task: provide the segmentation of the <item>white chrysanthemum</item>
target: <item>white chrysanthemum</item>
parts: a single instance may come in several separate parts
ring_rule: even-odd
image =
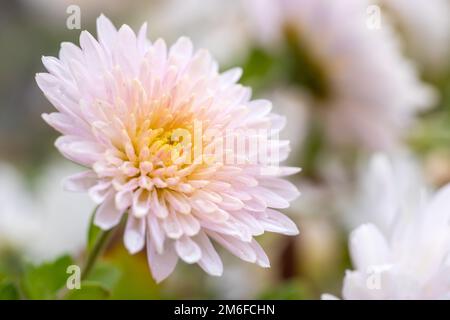
[[[424,196],[413,199],[400,199],[393,195],[401,197],[406,194],[394,189],[396,184],[392,184],[379,189],[379,200],[386,201],[385,208],[389,213],[383,217],[387,220],[378,224],[368,223],[362,225],[352,232],[349,243],[351,256],[355,270],[346,272],[342,294],[344,299],[450,299],[450,184],[442,188],[428,201],[423,200]],[[384,191],[390,193],[390,197],[383,196]],[[390,174],[392,170],[384,170],[384,174]],[[384,181],[391,181],[392,177],[385,177]],[[328,295],[323,295],[325,299],[332,298]],[[382,216],[385,212],[379,212]]]
[[[414,0],[413,2],[409,0],[377,0],[386,10],[382,11],[388,13],[392,20],[397,25],[400,32],[404,37],[410,54],[422,64],[425,72],[438,73],[448,67],[448,59],[450,55],[450,2],[447,0]]]
[[[256,22],[255,34],[264,42],[274,48],[279,48],[285,39],[295,43],[296,48],[306,60],[302,62],[313,69],[311,91],[317,102],[317,112],[322,114],[330,139],[338,143],[362,145],[370,149],[388,149],[398,144],[404,129],[410,125],[418,111],[430,106],[434,101],[434,93],[418,79],[414,67],[403,58],[396,38],[387,23],[382,23],[380,28],[372,27],[366,11],[370,3],[365,0],[350,0],[346,1],[324,0],[258,0],[252,2],[250,13]]]
[[[33,207],[32,202],[27,195],[26,189],[21,180],[19,172],[12,167],[6,164],[0,163],[0,250],[7,249],[24,250],[29,243],[34,239],[38,231],[38,223],[36,217],[32,213]]]
[[[23,184],[23,177],[17,169],[8,165],[0,163],[0,248],[5,247],[19,251],[27,258],[35,262],[40,262],[46,260],[51,260],[62,254],[75,254],[79,252],[86,242],[85,231],[89,223],[89,216],[93,208],[93,202],[79,195],[61,192],[60,182],[62,177],[74,172],[74,166],[60,165],[55,163],[45,168],[37,179],[36,183],[40,189],[32,191]]]
[[[78,170],[77,166],[72,164],[52,162],[43,170],[36,183],[39,187],[33,194],[29,195],[32,199],[33,206],[29,213],[38,223],[38,233],[28,242],[26,253],[29,258],[35,262],[49,261],[54,259],[63,254],[67,254],[78,255],[86,243],[86,231],[89,225],[90,217],[95,205],[90,199],[79,194],[65,192],[61,187],[61,180],[68,175],[72,174]]]
[[[351,230],[364,223],[374,223],[382,232],[389,232],[396,215],[401,211],[407,211],[415,206],[422,193],[417,186],[425,186],[425,179],[421,172],[418,160],[407,151],[399,150],[392,153],[388,156],[384,154],[378,154],[372,155],[368,162],[366,161],[359,167],[359,180],[354,188],[348,192],[350,195],[341,196],[339,200],[339,210],[350,230]]]
[[[272,168],[273,156],[278,154],[280,160],[286,159],[289,149],[288,142],[271,139],[284,125],[284,119],[270,112],[271,104],[267,101],[250,101],[251,90],[236,83],[241,73],[239,68],[219,74],[217,64],[206,50],[193,51],[191,42],[186,38],[180,38],[169,50],[162,39],[150,44],[146,37],[146,24],[142,27],[137,35],[125,24],[118,31],[106,17],[102,16],[97,19],[98,42],[85,30],[80,37],[80,48],[70,43],[63,43],[58,59],[44,56],[43,62],[50,73],[37,74],[38,85],[57,109],[57,113],[43,115],[45,120],[64,135],[56,141],[56,146],[65,157],[90,169],[72,177],[65,184],[71,190],[87,190],[92,199],[100,204],[94,222],[103,229],[109,229],[118,224],[124,213],[128,212],[124,238],[125,245],[132,254],[146,247],[149,265],[155,279],[160,282],[174,270],[179,257],[188,263],[197,263],[208,273],[219,276],[222,272],[222,263],[211,243],[212,238],[243,260],[269,267],[269,260],[253,237],[269,231],[293,235],[298,233],[295,224],[275,209],[289,207],[289,201],[298,196],[297,188],[280,177],[299,171],[294,168]],[[261,159],[257,151],[242,154],[238,145],[226,143],[232,138],[238,138],[246,146],[256,137],[267,150],[268,159]],[[197,131],[199,123],[202,129],[199,137]]]
[[[206,1],[200,0],[167,0],[163,1],[150,3],[149,8],[141,15],[151,21],[152,25],[151,35],[158,35],[167,40],[177,39],[180,34],[189,34],[189,36],[198,46],[207,48],[219,63],[228,65],[248,52],[250,35],[248,31],[247,20],[242,18],[243,7],[241,1],[236,1],[210,0]]]

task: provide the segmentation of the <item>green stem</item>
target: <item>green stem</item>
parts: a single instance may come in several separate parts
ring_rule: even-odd
[[[88,256],[84,265],[82,269],[80,280],[82,281],[87,278],[94,267],[98,259],[106,247],[112,234],[118,227],[105,231],[101,230],[97,238],[93,248],[89,251]],[[57,295],[57,299],[64,300],[69,292],[69,290],[65,287],[59,291]]]
[[[112,233],[115,228],[113,228],[105,231],[101,230],[93,248],[89,253],[86,261],[82,270],[81,276],[81,280],[85,280],[89,275],[95,265],[96,262],[101,255],[109,241],[110,237]]]

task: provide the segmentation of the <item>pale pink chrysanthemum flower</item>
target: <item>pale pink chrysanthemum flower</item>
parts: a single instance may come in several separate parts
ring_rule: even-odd
[[[142,26],[137,35],[125,24],[118,31],[106,17],[100,16],[97,21],[98,41],[85,30],[80,35],[80,48],[70,43],[63,43],[58,58],[44,57],[43,62],[49,72],[36,75],[37,83],[58,112],[42,115],[48,123],[63,134],[55,143],[60,152],[67,158],[90,169],[67,179],[66,188],[75,191],[87,191],[92,199],[99,204],[94,223],[105,230],[115,227],[127,211],[128,215],[124,236],[124,244],[130,253],[136,253],[146,247],[149,265],[154,278],[159,282],[171,274],[180,258],[188,263],[198,263],[209,275],[222,275],[222,263],[210,240],[214,240],[243,260],[268,267],[268,258],[254,237],[268,231],[291,235],[297,234],[298,230],[294,223],[276,209],[289,207],[289,201],[298,196],[297,188],[281,177],[298,172],[297,168],[283,167],[274,168],[272,161],[251,161],[233,148],[225,150],[224,155],[232,153],[234,162],[230,164],[217,158],[215,153],[222,139],[204,139],[200,145],[195,143],[195,125],[200,122],[204,134],[210,129],[222,134],[222,138],[235,134],[248,140],[256,131],[258,139],[266,140],[270,154],[277,154],[280,160],[286,159],[289,149],[289,142],[272,139],[284,125],[284,118],[270,113],[271,105],[268,101],[250,100],[251,90],[236,83],[242,72],[238,68],[219,74],[217,64],[206,50],[194,51],[189,39],[181,38],[168,49],[161,38],[152,44],[146,37],[146,24]],[[178,130],[194,134],[194,146],[175,140]],[[188,161],[189,147],[197,157],[200,150],[203,161]],[[187,148],[178,149],[180,143]]]

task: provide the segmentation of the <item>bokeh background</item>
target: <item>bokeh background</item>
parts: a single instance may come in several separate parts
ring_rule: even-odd
[[[95,19],[102,12],[118,26],[126,23],[137,29],[142,22],[148,21],[150,39],[161,37],[171,44],[182,35],[190,37],[196,46],[209,49],[220,63],[222,70],[239,65],[244,71],[242,82],[253,87],[254,96],[272,99],[275,111],[288,117],[288,125],[283,135],[291,140],[292,151],[288,164],[304,168],[302,172],[293,179],[303,194],[286,212],[299,225],[300,235],[292,238],[278,235],[264,235],[260,241],[271,259],[272,267],[265,270],[241,261],[222,250],[225,274],[220,278],[209,277],[196,266],[179,263],[175,273],[160,285],[154,283],[147,268],[145,253],[130,256],[124,249],[119,235],[107,249],[101,265],[109,271],[102,275],[110,287],[107,297],[121,299],[205,299],[214,298],[237,299],[318,299],[323,292],[340,293],[344,271],[351,268],[347,245],[348,232],[359,224],[366,208],[360,201],[369,159],[375,152],[386,152],[402,169],[411,168],[407,175],[421,175],[428,185],[435,188],[450,181],[450,1],[384,0],[370,2],[380,7],[381,23],[375,30],[364,30],[367,43],[356,42],[342,44],[350,47],[359,45],[370,46],[371,33],[381,33],[389,28],[389,36],[378,34],[370,52],[377,71],[387,66],[391,72],[406,60],[417,73],[412,76],[429,95],[426,108],[417,113],[392,146],[357,141],[341,144],[338,131],[325,128],[335,123],[322,116],[323,108],[333,108],[333,96],[324,103],[320,90],[323,79],[331,79],[331,70],[322,66],[339,62],[338,45],[324,56],[308,49],[307,45],[295,46],[289,36],[277,36],[279,26],[276,18],[263,8],[268,1],[176,0],[128,1],[114,0],[16,0],[0,2],[0,181],[0,283],[7,273],[20,275],[30,269],[34,270],[28,277],[45,278],[43,269],[35,267],[44,263],[50,264],[63,254],[76,259],[83,258],[88,237],[87,232],[94,205],[85,194],[73,194],[63,191],[60,180],[80,169],[57,153],[52,144],[58,135],[41,118],[41,114],[54,110],[35,84],[34,74],[43,71],[41,55],[57,56],[60,43],[66,41],[78,43],[79,32],[86,29],[95,35]],[[368,82],[359,63],[349,63],[344,66],[346,72],[353,75],[345,89],[352,93],[364,86],[363,94],[370,96],[372,89],[379,105],[390,104],[387,92],[378,90],[379,84],[393,80],[382,75]],[[305,37],[313,44],[322,37],[339,38],[339,33],[329,34],[319,26],[329,24],[334,17],[325,7],[313,19],[317,25],[317,34],[307,28]],[[70,30],[66,27],[67,9],[73,3],[81,8],[81,30]],[[391,95],[415,96],[420,86],[406,86]],[[26,283],[21,286],[31,297],[46,298],[45,294]],[[383,46],[392,47],[398,59],[390,59],[383,54]],[[378,120],[367,113],[367,119],[357,119],[363,131],[367,127],[364,123]],[[341,41],[353,41],[344,37]]]

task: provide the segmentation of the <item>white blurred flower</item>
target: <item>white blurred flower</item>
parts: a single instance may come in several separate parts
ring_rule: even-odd
[[[39,224],[38,233],[33,240],[28,245],[28,256],[35,261],[51,260],[62,254],[75,254],[81,251],[84,247],[86,243],[88,226],[95,204],[89,199],[80,194],[71,193],[63,190],[61,184],[61,180],[68,175],[74,174],[78,169],[77,165],[67,164],[59,164],[51,163],[41,175],[38,182],[39,188],[34,196],[33,209],[32,213]]]
[[[355,270],[346,272],[342,294],[344,299],[450,299],[450,185],[445,186],[429,199],[424,194],[413,199],[404,199],[405,194],[395,188],[399,185],[395,182],[395,177],[385,177],[383,183],[378,185],[378,202],[385,202],[384,207],[385,212],[378,212],[385,221],[377,225],[372,223],[364,224],[351,233],[349,242],[351,257]],[[391,175],[396,171],[383,169],[385,175]],[[391,197],[385,197],[383,193],[389,193]],[[323,299],[331,298],[328,294]],[[417,184],[411,187],[420,188]],[[367,210],[372,210],[369,204]]]
[[[434,104],[434,92],[420,81],[412,64],[403,58],[396,37],[387,23],[382,23],[380,28],[368,29],[366,11],[371,2],[364,0],[349,0],[345,1],[323,0],[255,0],[249,2],[249,14],[255,21],[255,35],[264,43],[278,49],[287,35],[297,42],[299,51],[308,57],[308,66],[314,66],[314,78],[319,81],[311,92],[317,97],[315,109],[325,120],[329,138],[336,143],[361,145],[369,149],[389,149],[399,144],[404,130],[410,126],[418,112]]]
[[[61,191],[60,181],[66,175],[74,172],[76,166],[66,165],[52,165],[42,172],[38,178],[39,189],[35,192],[24,186],[22,175],[14,168],[5,164],[0,164],[0,247],[8,247],[22,252],[30,259],[36,262],[52,259],[62,254],[74,254],[83,248],[86,240],[86,231],[94,205],[90,200],[82,196]]]
[[[161,37],[171,42],[183,35],[188,36],[200,47],[208,48],[219,63],[229,64],[246,54],[249,48],[249,41],[250,35],[248,31],[247,21],[243,16],[243,7],[241,1],[234,1],[212,0],[205,1],[201,0],[165,0],[163,1],[155,1],[150,4],[148,10],[140,15],[150,23],[149,34],[154,37]]]
[[[348,190],[342,194],[338,201],[339,210],[347,226],[352,229],[364,223],[373,223],[383,231],[389,231],[397,213],[401,211],[407,211],[409,207],[416,205],[420,198],[422,191],[417,187],[425,185],[425,179],[421,172],[418,160],[405,150],[399,150],[388,155],[382,154],[376,154],[370,157],[369,161],[363,161],[359,168],[358,173],[359,179],[354,190]]]
[[[23,183],[22,178],[18,171],[11,166],[0,162],[0,249],[9,248],[22,250],[36,237],[38,230],[38,222],[36,217],[33,213],[34,207],[28,192]]]
[[[397,26],[401,35],[404,36],[409,53],[422,64],[426,72],[436,73],[441,71],[448,67],[448,62],[450,54],[450,1],[446,0],[379,0],[378,2],[384,7],[383,12],[388,13],[392,20],[393,24]]]

